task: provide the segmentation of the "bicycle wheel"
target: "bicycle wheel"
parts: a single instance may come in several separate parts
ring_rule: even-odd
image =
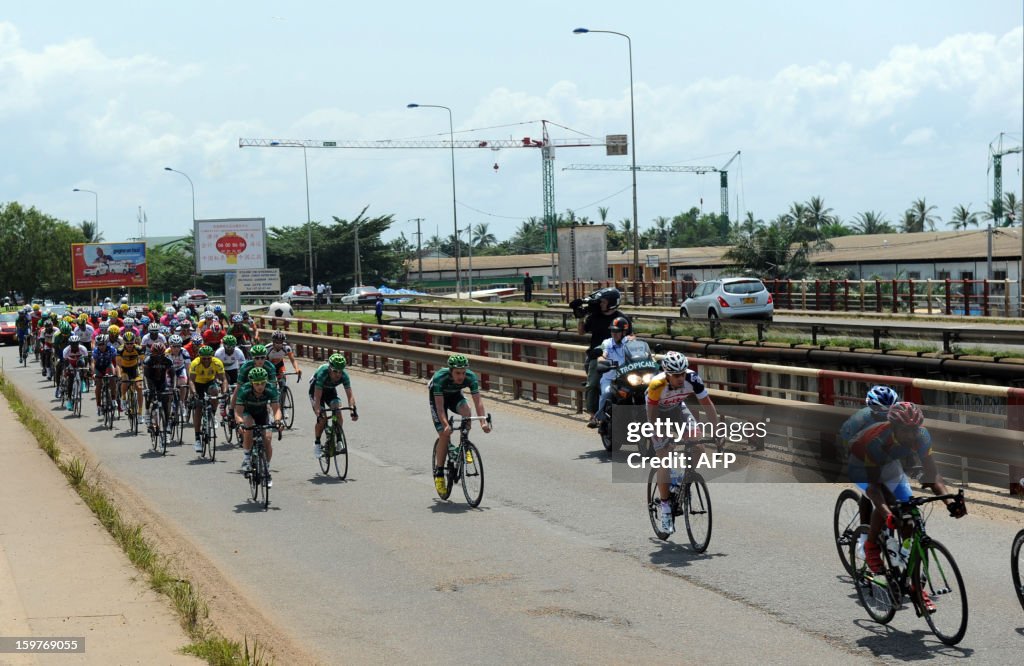
[[[647,500],[650,520],[652,528],[657,537],[662,540],[667,540],[670,535],[666,532],[661,531],[661,501],[656,478],[657,470],[652,468],[649,473],[647,488]]]
[[[250,470],[248,474],[251,494],[253,501],[258,501],[261,484],[260,468],[259,461],[259,451],[253,451],[250,460]],[[258,448],[254,443],[253,449]]]
[[[478,507],[483,497],[484,487],[484,468],[479,451],[472,442],[467,442],[466,446],[462,448],[459,464],[463,490],[467,503],[472,507]]]
[[[876,574],[869,569],[862,551],[858,553],[857,543],[862,535],[866,536],[870,527],[866,525],[861,525],[854,530],[849,548],[849,560],[853,569],[852,575],[858,597],[871,618],[881,624],[888,624],[893,618],[898,607],[897,597],[900,593],[894,580],[888,573]],[[882,552],[883,563],[887,573],[889,570],[887,556],[883,547]]]
[[[126,395],[126,406],[130,432],[134,435],[138,435],[138,407],[136,401],[137,396],[136,395],[133,387],[129,386],[128,392]]]
[[[330,474],[331,461],[335,454],[335,448],[334,429],[330,421],[328,421],[323,432],[326,436],[323,443],[321,456],[318,459],[318,463],[323,474]]]
[[[115,417],[117,413],[116,399],[114,398],[111,379],[107,377],[104,392],[104,396],[103,400],[104,404],[106,423],[108,429],[112,429]]]
[[[150,409],[150,422],[151,448],[155,453],[158,449],[160,434],[160,410],[158,406],[158,402],[155,400]]]
[[[265,510],[269,507],[269,465],[266,459],[264,450],[261,448],[259,456],[260,472],[260,485],[262,496],[262,502]]]
[[[285,386],[282,391],[280,397],[280,407],[282,411],[282,419],[287,429],[291,429],[294,423],[295,415],[293,396],[289,387]]]
[[[1024,607],[1024,581],[1022,581],[1022,573],[1024,573],[1024,530],[1020,530],[1014,538],[1011,548],[1011,574],[1015,592],[1023,609]]]
[[[446,458],[445,466],[446,488],[445,493],[439,493],[439,497],[444,500],[446,500],[450,497],[452,490],[452,479],[453,475],[450,474],[450,464],[449,466]],[[437,450],[440,444],[440,440],[436,439],[433,447],[430,465],[431,472],[433,472]]]
[[[339,421],[334,446],[334,462],[336,475],[339,480],[344,480],[347,476],[349,459],[348,454],[346,437]]]
[[[209,419],[206,425],[207,436],[204,442],[204,448],[208,446],[208,454],[211,462],[215,461],[216,457],[217,435],[216,423],[215,419],[216,417],[214,409],[211,407],[209,415]]]
[[[963,638],[966,632],[968,620],[968,603],[966,591],[959,569],[953,557],[946,547],[934,539],[929,539],[927,543],[922,544],[924,555],[915,565],[911,577],[914,602],[923,613],[930,628],[939,640],[950,646],[958,644]],[[922,599],[922,590],[926,591],[937,610],[930,613],[925,611]]]
[[[857,527],[861,524],[859,506],[861,495],[858,491],[851,489],[845,489],[840,494],[835,504],[833,528],[836,546],[842,565],[849,575],[853,575],[853,567],[849,559],[851,538]]]
[[[712,529],[712,509],[709,490],[704,479],[699,473],[691,472],[681,488],[679,501],[682,505],[687,533],[692,547],[696,552],[701,553],[707,549],[710,541]]]
[[[72,394],[73,412],[76,417],[81,417],[82,409],[82,404],[83,382],[77,374],[72,383]]]

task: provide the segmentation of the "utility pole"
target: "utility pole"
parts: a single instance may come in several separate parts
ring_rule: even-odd
[[[354,276],[355,282],[354,287],[362,286],[360,254],[359,247],[358,219],[354,226],[354,251],[355,255],[354,260]]]
[[[417,256],[418,262],[419,282],[422,283],[423,277],[422,250],[421,240],[422,234],[420,227],[420,224],[425,218],[415,218],[409,221],[415,221],[417,224],[417,232],[415,232],[417,237]]]

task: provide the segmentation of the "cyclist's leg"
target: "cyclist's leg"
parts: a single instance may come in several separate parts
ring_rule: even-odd
[[[242,429],[242,443],[245,457],[248,458],[250,456],[252,448],[252,431],[248,429]],[[247,411],[243,415],[243,425],[247,428],[251,427],[254,423],[251,415]]]
[[[264,410],[251,415],[247,415],[254,425],[267,426],[262,434],[265,453],[268,465],[273,455],[272,440],[272,434],[273,430],[270,426],[269,409]]]
[[[198,441],[200,438],[200,434],[202,413],[205,406],[206,395],[209,384],[203,384],[195,382],[195,405],[193,409],[193,423],[195,436]]]

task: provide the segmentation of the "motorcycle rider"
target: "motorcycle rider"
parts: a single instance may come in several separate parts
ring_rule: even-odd
[[[587,424],[588,428],[596,428],[600,425],[596,415],[598,410],[600,382],[600,373],[597,367],[597,359],[601,354],[600,347],[611,335],[611,324],[617,318],[621,317],[629,321],[628,317],[618,309],[620,294],[616,288],[605,288],[592,293],[585,299],[577,299],[570,303],[578,322],[578,331],[580,335],[590,333],[589,349],[585,366],[587,373],[587,380],[585,398],[587,412],[590,418]]]

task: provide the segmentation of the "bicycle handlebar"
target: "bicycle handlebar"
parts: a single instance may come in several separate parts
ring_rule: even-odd
[[[949,499],[960,502],[964,502],[964,492],[961,488],[956,494],[951,494],[937,495],[929,497],[924,496],[918,497],[912,497],[905,502],[895,502],[894,505],[898,507],[916,507],[927,503]]]
[[[473,416],[467,417],[459,415],[449,421],[453,431],[463,429],[467,427],[471,421],[487,421],[488,426],[492,426],[492,415],[489,413],[484,416]],[[455,423],[455,418],[462,419]]]
[[[278,440],[280,441],[282,437],[282,430],[283,422],[279,421],[275,421],[273,425],[262,425],[254,424],[251,426],[239,425],[235,427],[240,430],[254,431],[254,436],[257,431],[261,432],[272,426],[277,429]]]

